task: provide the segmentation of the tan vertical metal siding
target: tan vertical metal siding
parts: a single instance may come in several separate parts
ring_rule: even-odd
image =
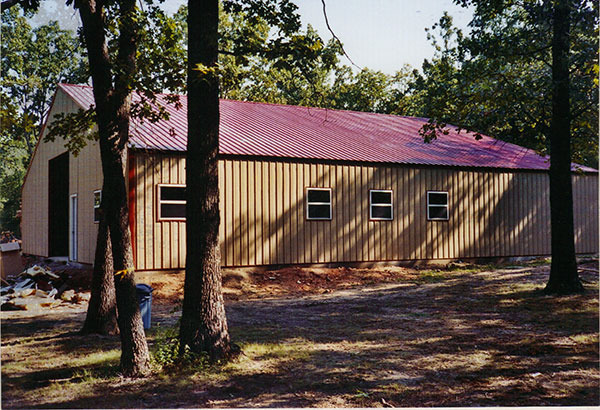
[[[545,255],[550,254],[550,224],[548,178],[547,173],[498,170],[469,170],[398,166],[381,166],[237,159],[227,158],[219,162],[221,198],[221,247],[223,266],[240,266],[271,264],[410,260],[432,258],[453,259],[475,257]],[[156,222],[156,183],[185,183],[185,160],[183,155],[136,154],[136,170],[138,174],[138,208],[136,239],[138,254],[137,269],[165,269],[184,267],[185,222]],[[597,252],[598,247],[598,175],[574,175],[574,190],[577,251],[581,253]],[[332,219],[328,221],[306,221],[306,187],[327,187],[332,189]],[[369,189],[393,189],[393,221],[369,221]],[[446,221],[427,221],[426,192],[431,190],[448,191],[450,220]]]
[[[185,221],[158,221],[157,197],[158,193],[158,184],[185,184],[185,161],[183,155],[165,155],[136,152],[130,160],[135,162],[136,181],[135,196],[136,201],[135,232],[136,268],[140,270],[165,269],[175,269],[185,266]]]
[[[53,142],[44,143],[40,142],[37,146],[24,183],[22,193],[22,220],[21,225],[24,253],[42,256],[48,256],[48,198],[49,194],[48,177],[48,161],[67,151],[61,138]],[[77,194],[78,202],[78,233],[77,238],[78,256],[77,261],[83,263],[93,263],[97,232],[97,225],[93,221],[94,211],[93,206],[94,200],[93,191],[101,189],[102,183],[102,174],[98,145],[92,142],[87,145],[77,157],[69,155],[69,195]],[[56,113],[67,113],[77,111],[80,107],[60,89],[56,93],[48,118],[52,118]],[[49,130],[45,127],[42,138]]]
[[[540,172],[460,169],[390,165],[364,165],[276,160],[228,159],[219,160],[219,177],[221,193],[221,223],[220,230],[222,261],[225,266],[330,262],[348,262],[501,256],[546,255],[550,254],[550,220],[548,174]],[[148,152],[137,152],[132,159],[136,175],[135,199],[136,203],[135,240],[137,270],[182,268],[185,264],[185,221],[157,221],[157,184],[185,184],[185,158],[183,154]],[[39,143],[23,186],[22,207],[23,248],[25,253],[48,256],[48,161],[66,151],[62,140],[51,143]],[[91,142],[78,157],[69,158],[69,195],[78,195],[78,262],[93,263],[98,224],[93,224],[93,191],[101,189],[102,175],[98,146]],[[575,174],[573,178],[576,249],[581,253],[598,252],[598,175]],[[307,187],[331,187],[332,217],[330,221],[307,221],[305,196]],[[373,221],[369,219],[369,189],[393,189],[393,221]],[[426,192],[430,190],[448,191],[450,220],[446,221],[427,221]],[[72,112],[80,108],[59,89],[48,118],[59,112]]]

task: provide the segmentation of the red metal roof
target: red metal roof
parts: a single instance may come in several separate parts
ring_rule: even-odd
[[[449,126],[449,134],[440,136],[431,143],[425,143],[418,130],[426,123],[428,119],[392,115],[228,100],[221,99],[220,104],[220,154],[370,162],[403,163],[409,164],[545,170],[549,168],[548,157],[540,156],[532,150],[485,136],[475,141],[474,134],[463,131],[459,133],[456,127]],[[178,110],[172,105],[166,105],[171,119],[156,123],[136,120],[131,123],[130,145],[135,148],[175,151],[185,151],[187,139],[187,96],[181,96],[182,108]],[[84,108],[89,108],[94,102],[91,86],[61,84],[58,86]],[[597,170],[574,164],[574,168],[589,172]]]

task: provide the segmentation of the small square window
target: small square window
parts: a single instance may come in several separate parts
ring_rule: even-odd
[[[307,220],[330,220],[332,215],[331,210],[331,188],[306,188],[307,204]]]
[[[101,190],[97,190],[93,192],[94,198],[94,204],[93,202],[94,211],[93,215],[94,219],[94,223],[99,223],[100,221],[101,205],[102,192]]]
[[[161,221],[177,220],[182,221],[186,219],[186,189],[185,185],[170,185],[158,184],[158,220]]]
[[[427,216],[428,220],[449,220],[448,207],[448,192],[442,191],[427,191]]]
[[[391,190],[369,190],[370,206],[370,220],[393,220],[393,201],[392,197],[393,191]]]

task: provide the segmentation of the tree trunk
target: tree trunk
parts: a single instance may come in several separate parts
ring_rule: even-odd
[[[182,353],[188,348],[195,353],[206,352],[211,360],[227,359],[232,353],[221,287],[219,232],[220,217],[219,213],[218,160],[219,107],[217,62],[218,16],[218,0],[203,1],[188,1],[188,24],[189,35],[188,52],[188,137],[186,163],[187,198],[186,217],[187,257],[183,307],[180,331],[180,348]],[[209,69],[206,74],[196,70],[198,63]]]
[[[131,101],[131,84],[135,71],[136,35],[135,0],[124,0],[119,3],[120,9],[118,51],[115,78],[115,87],[112,86],[112,68],[105,36],[105,12],[102,6],[93,0],[80,0],[75,3],[80,12],[92,78],[104,183],[103,198],[105,216],[110,236],[114,270],[122,273],[118,277],[115,273],[115,286],[121,344],[121,371],[126,376],[142,376],[150,372],[149,354],[138,304],[133,273],[133,262],[130,233],[128,223],[128,211],[125,169],[126,146],[128,138]]]
[[[85,334],[89,334],[93,333],[107,335],[114,335],[119,333],[117,318],[117,312],[112,254],[111,245],[108,227],[104,216],[102,213],[99,225],[96,247],[90,299],[86,317],[81,333]],[[104,205],[100,207],[103,209]]]
[[[551,229],[552,230],[551,243],[552,259],[550,277],[545,289],[545,293],[554,294],[564,294],[575,293],[583,291],[583,287],[578,276],[574,240],[573,209],[570,132],[569,67],[569,53],[570,41],[569,37],[571,0],[555,0],[554,5],[552,52],[552,113],[550,135],[550,148],[551,154],[550,181]]]
[[[115,272],[124,272],[114,276],[114,281],[118,311],[118,321],[120,333],[122,350],[120,364],[122,373],[127,376],[138,376],[147,374],[150,370],[149,355],[142,319],[136,294],[135,281],[133,273],[134,269],[130,232],[128,222],[128,209],[125,178],[125,150],[120,152],[113,141],[101,138],[100,142],[102,155],[102,163],[105,185],[113,187],[106,196],[108,205],[107,212],[111,242],[114,268]]]

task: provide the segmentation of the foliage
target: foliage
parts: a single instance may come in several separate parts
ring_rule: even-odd
[[[281,54],[275,59],[270,56],[259,55],[248,61],[248,66],[237,69],[238,75],[235,82],[229,82],[229,88],[223,90],[223,97],[253,101],[299,105],[322,106],[327,104],[329,90],[328,81],[334,68],[338,61],[338,46],[331,42],[325,46],[320,37],[310,25],[305,33],[295,33],[292,37],[290,46],[294,48],[292,52]],[[266,29],[263,36],[268,36]]]
[[[336,76],[331,88],[331,107],[346,110],[399,114],[404,114],[406,110],[405,104],[409,99],[407,95],[409,82],[412,78],[412,71],[410,65],[406,65],[393,76],[366,68],[354,74],[348,65],[337,69]]]
[[[178,334],[178,325],[164,329],[160,329],[157,334],[155,342],[155,347],[152,353],[152,359],[153,365],[167,372],[177,371],[178,373],[183,368],[195,372],[205,370],[210,365],[207,354],[193,352],[188,348],[184,349],[182,355],[180,352]]]
[[[14,158],[2,156],[6,159],[0,168],[0,180],[2,180],[0,194],[0,226],[2,230],[8,230],[14,232],[20,238],[20,226],[19,219],[17,214],[20,209],[21,186],[25,175],[25,167],[19,166],[23,163],[22,158],[17,158],[18,164],[6,164],[14,161]]]
[[[411,70],[406,67],[393,76],[366,68],[356,73],[351,67],[341,64],[342,48],[340,43],[333,39],[325,43],[313,27],[309,25],[305,32],[296,32],[292,36],[287,49],[281,49],[278,53],[260,54],[245,60],[246,66],[239,65],[236,59],[226,55],[221,60],[226,68],[225,73],[235,73],[235,76],[221,76],[222,97],[228,98],[273,103],[366,111],[393,113],[402,112],[403,92],[405,92]],[[262,35],[255,40],[264,42],[268,37],[270,27],[263,25],[258,28]],[[239,27],[239,16],[232,22]],[[220,24],[227,30],[228,22]]]
[[[341,45],[331,39],[326,45],[319,35],[310,25],[302,33],[293,4],[287,1],[275,2],[259,0],[251,2],[241,1],[224,1],[221,6],[219,29],[219,76],[221,97],[242,100],[401,114],[406,112],[405,102],[409,82],[414,76],[408,65],[393,76],[365,68],[356,74],[350,67],[340,64]],[[187,6],[181,6],[173,16],[169,16],[155,5],[149,4],[146,10],[139,11],[140,26],[137,59],[139,75],[134,79],[134,87],[142,97],[132,105],[132,116],[143,121],[155,121],[169,117],[166,109],[156,100],[156,94],[161,92],[178,93],[185,92],[185,68],[187,64]],[[70,151],[77,154],[87,141],[97,137],[89,132],[94,120],[93,110],[83,112],[64,114],[56,118],[47,136],[47,140],[68,135],[70,140],[66,144]],[[116,21],[109,21],[109,52],[114,60],[116,56]],[[169,95],[166,101],[179,105],[177,95]],[[293,13],[287,16],[279,15],[283,11]]]
[[[18,5],[24,9],[25,11],[30,12],[38,10],[40,4],[40,0],[3,0],[1,4],[1,10],[4,11],[14,7],[14,6]]]
[[[0,164],[0,178],[2,188],[0,192],[0,227],[18,232],[20,224],[15,214],[20,207],[20,190],[27,166],[34,149],[44,121],[48,113],[54,92],[58,82],[79,82],[86,81],[87,77],[85,62],[78,38],[70,31],[61,29],[56,21],[34,28],[29,25],[26,18],[18,8],[14,7],[2,13],[1,43],[0,118],[0,155],[3,160]]]
[[[547,137],[550,125],[551,106],[549,97],[551,88],[551,2],[489,1],[463,1],[476,7],[471,25],[471,31],[467,36],[453,26],[451,17],[446,13],[428,33],[437,51],[433,60],[424,62],[422,71],[411,85],[413,91],[410,114],[432,118],[423,133],[426,139],[431,139],[444,130],[448,122],[469,130],[494,136],[499,139],[528,147],[547,155],[549,149]],[[598,128],[598,52],[597,48],[598,28],[598,2],[578,2],[573,17],[571,65],[572,135],[573,160],[586,165],[597,166],[598,146],[597,132]]]
[[[33,28],[27,22],[26,18],[13,8],[3,14],[1,53],[2,57],[1,77],[2,103],[2,112],[9,112],[14,115],[3,116],[2,137],[17,140],[26,147],[30,156],[33,151],[42,123],[48,112],[56,86],[59,82],[70,82],[79,83],[87,80],[87,75],[85,62],[81,55],[82,51],[80,42],[71,31],[61,29],[57,22],[53,21],[48,24]]]
[[[221,97],[240,100],[380,112],[401,113],[405,111],[403,104],[412,73],[410,67],[405,67],[393,76],[365,68],[357,73],[348,66],[341,64],[342,48],[336,40],[325,42],[310,24],[303,32],[295,23],[286,24],[275,19],[249,13],[250,9],[242,7],[230,7],[226,1],[220,13],[219,32],[219,69]],[[182,6],[173,17],[186,34],[187,7]],[[271,38],[270,33],[280,31],[282,26],[289,30],[287,37]]]
[[[131,78],[128,86],[137,91],[137,98],[132,102],[131,116],[141,121],[155,122],[169,117],[166,108],[157,100],[157,94],[163,92],[179,93],[185,89],[185,60],[184,34],[177,20],[169,16],[152,1],[148,0],[143,8],[136,8],[132,24],[136,24],[137,30],[136,75]],[[95,111],[93,106],[88,109],[72,113],[63,113],[54,117],[48,133],[45,137],[45,141],[53,141],[57,138],[65,138],[65,147],[76,156],[89,140],[96,140],[97,136],[92,130],[95,123]],[[117,3],[108,7],[106,15],[107,43],[111,62],[117,74],[121,69],[117,63],[119,56],[119,32],[120,16]],[[164,96],[167,102],[180,106],[178,94]]]
[[[502,140],[516,142],[545,154],[552,154],[549,171],[552,244],[552,266],[546,293],[567,293],[584,291],[576,267],[574,239],[572,181],[571,175],[572,161],[597,167],[598,161],[598,51],[597,44],[599,20],[597,2],[561,0],[539,2],[534,0],[454,0],[459,4],[475,7],[470,36],[463,37],[461,32],[453,28],[451,19],[446,14],[440,21],[441,37],[445,41],[432,65],[424,65],[425,74],[430,77],[421,81],[422,103],[433,101],[431,119],[421,131],[427,141],[446,129],[445,123],[452,116],[461,127],[490,134]],[[450,39],[455,39],[455,45],[450,45]]]

